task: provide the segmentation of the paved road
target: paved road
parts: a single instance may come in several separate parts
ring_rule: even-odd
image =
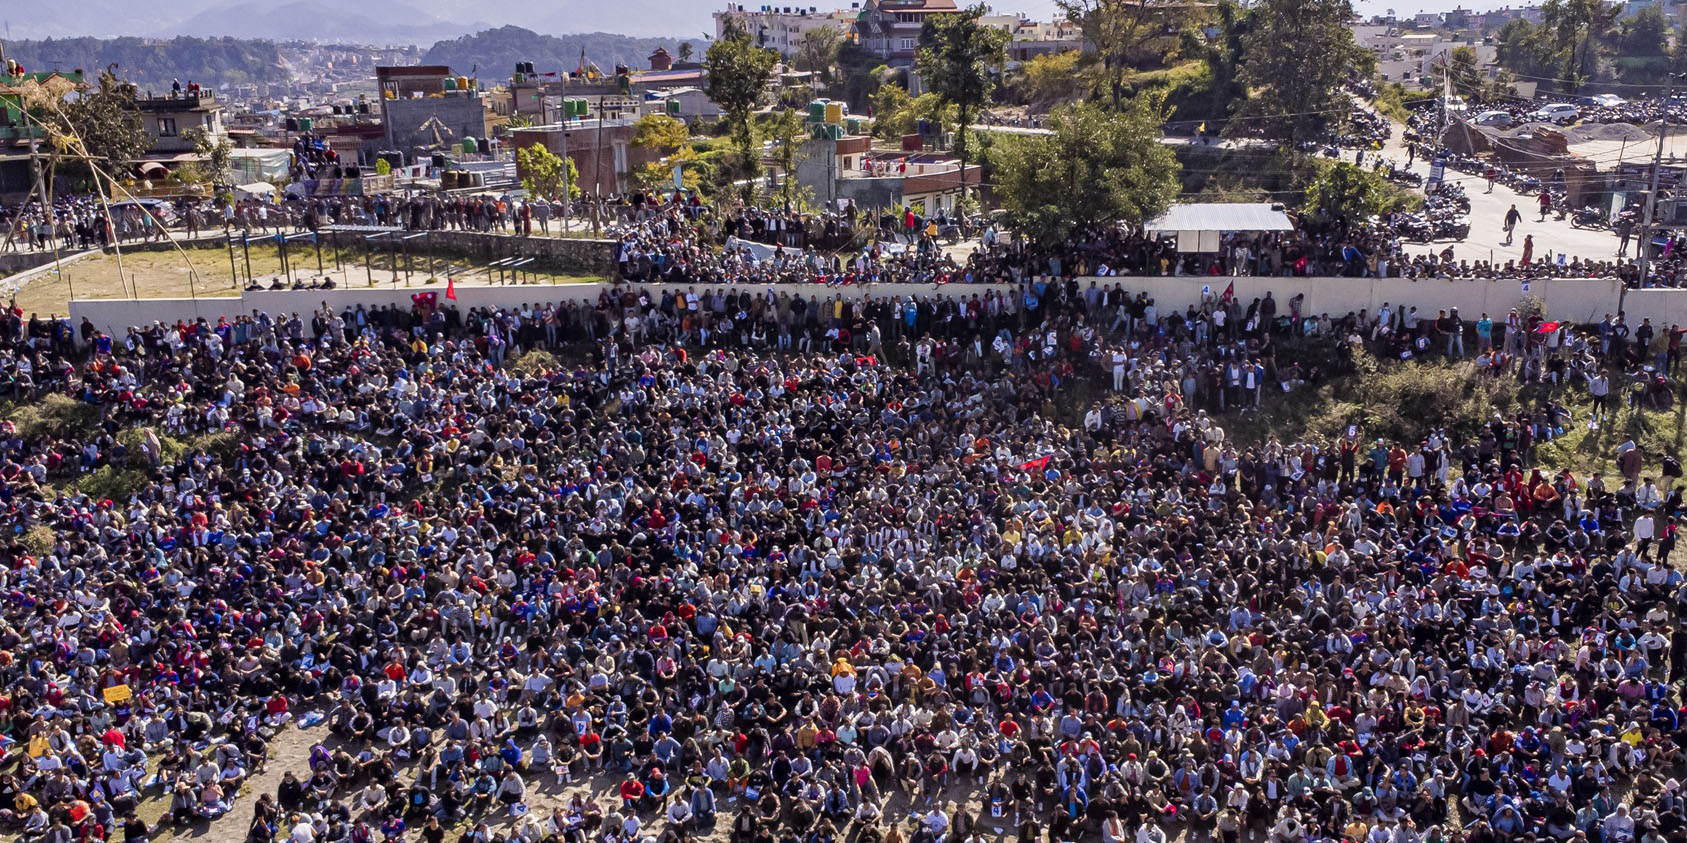
[[[1619,241],[1612,231],[1578,229],[1549,215],[1545,221],[1540,221],[1536,196],[1518,194],[1502,185],[1496,185],[1491,194],[1486,192],[1486,181],[1480,177],[1448,170],[1445,177],[1463,184],[1471,201],[1470,236],[1464,242],[1442,241],[1427,245],[1410,243],[1405,250],[1411,255],[1438,253],[1448,245],[1453,245],[1455,260],[1493,260],[1500,263],[1520,259],[1525,236],[1533,235],[1535,257],[1562,254],[1588,259],[1605,260],[1614,258]],[[1400,139],[1404,128],[1396,124],[1393,138],[1383,151],[1384,156],[1404,165],[1408,157]],[[1512,243],[1506,246],[1502,221],[1513,203],[1523,215]],[[1429,163],[1420,160],[1413,164],[1412,171],[1428,177]],[[1632,243],[1628,254],[1635,254]],[[1367,162],[1373,153],[1366,153]],[[1351,160],[1350,152],[1343,155]]]

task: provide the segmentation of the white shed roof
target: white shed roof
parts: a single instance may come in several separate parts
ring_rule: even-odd
[[[1190,203],[1174,205],[1166,213],[1144,225],[1149,233],[1188,231],[1293,231],[1293,223],[1281,207],[1268,203]]]

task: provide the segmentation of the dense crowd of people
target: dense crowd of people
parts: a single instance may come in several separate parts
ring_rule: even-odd
[[[1156,843],[1180,834],[1223,840],[1510,843],[1527,839],[1659,843],[1687,833],[1681,682],[1687,674],[1687,587],[1669,562],[1683,503],[1676,457],[1621,445],[1613,478],[1542,465],[1540,442],[1621,411],[1624,372],[1646,373],[1630,413],[1672,401],[1681,330],[1609,320],[1589,332],[1519,314],[1307,313],[1294,293],[1166,311],[1106,270],[1154,259],[1132,238],[1087,236],[1054,251],[1007,243],[960,263],[919,249],[802,271],[867,280],[878,261],[1017,284],[1013,292],[947,290],[902,300],[800,284],[757,295],[731,285],[769,229],[720,220],[740,248],[720,254],[691,241],[691,211],[646,213],[626,235],[626,274],[686,283],[607,289],[596,303],[459,309],[420,293],[412,306],[253,314],[134,327],[120,336],[9,312],[0,321],[0,390],[57,416],[0,430],[0,501],[8,565],[0,569],[1,824],[29,842],[150,838],[238,811],[252,843],[435,842],[678,843],[717,834],[735,843],[977,843],[988,838]],[[1233,441],[1224,424],[1318,382],[1360,349],[1380,357],[1466,355],[1489,373],[1548,385],[1539,409],[1397,443],[1355,429],[1332,441]],[[1572,418],[1552,386],[1595,396],[1594,418]],[[1086,381],[1107,397],[1063,407]],[[138,808],[164,799],[165,820],[149,825]]]

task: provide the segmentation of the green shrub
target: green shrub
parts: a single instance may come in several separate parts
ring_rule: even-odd
[[[1362,352],[1355,360],[1355,375],[1321,387],[1315,403],[1320,408],[1307,419],[1306,434],[1329,443],[1344,437],[1350,424],[1358,426],[1361,437],[1403,441],[1421,441],[1434,429],[1445,429],[1455,440],[1470,437],[1496,413],[1511,414],[1519,410],[1518,382],[1513,378],[1495,378],[1479,375],[1473,362],[1458,364],[1380,361]]]
[[[510,361],[509,366],[510,370],[522,376],[531,376],[540,375],[558,369],[560,364],[555,355],[547,351],[538,349],[525,352]]]
[[[45,556],[51,552],[55,542],[55,535],[52,529],[45,525],[35,525],[27,530],[22,537],[21,542],[26,551],[32,556],[39,558]]]
[[[98,430],[101,419],[101,409],[65,395],[54,393],[33,402],[14,406],[6,416],[15,426],[19,435],[26,439],[45,434],[61,438],[89,437]]]
[[[125,501],[147,485],[148,481],[148,473],[138,469],[118,469],[108,464],[93,472],[82,476],[67,484],[67,488],[71,491],[85,494],[96,499],[109,499],[116,502]]]

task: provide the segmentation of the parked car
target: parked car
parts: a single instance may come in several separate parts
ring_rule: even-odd
[[[1587,98],[1590,104],[1597,107],[1608,108],[1615,108],[1627,104],[1627,100],[1615,94],[1609,93],[1604,93],[1591,96]]]
[[[1555,123],[1561,125],[1567,125],[1576,121],[1580,116],[1580,110],[1577,106],[1567,103],[1553,103],[1542,107],[1531,114],[1531,118],[1537,121]]]
[[[1512,115],[1508,112],[1499,110],[1489,110],[1478,114],[1472,121],[1477,125],[1504,128],[1508,128],[1516,122]]]

